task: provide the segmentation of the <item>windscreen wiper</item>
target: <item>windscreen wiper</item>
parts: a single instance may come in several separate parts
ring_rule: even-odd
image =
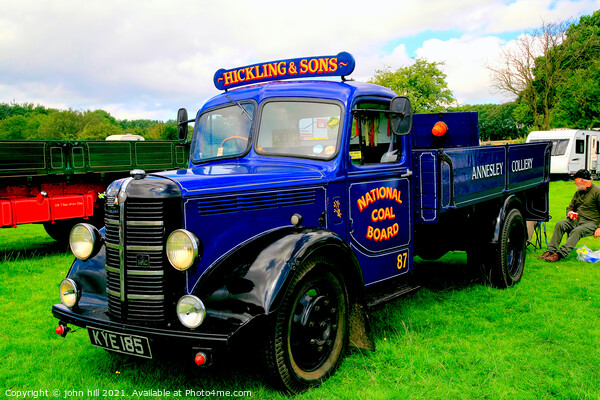
[[[254,120],[252,118],[246,109],[237,101],[232,99],[229,95],[225,94],[225,95],[229,100],[237,105],[251,122],[252,121]]]

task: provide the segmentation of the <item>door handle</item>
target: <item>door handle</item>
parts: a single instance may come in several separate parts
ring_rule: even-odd
[[[405,178],[409,177],[413,174],[412,170],[408,169],[407,172],[401,175],[401,178]]]

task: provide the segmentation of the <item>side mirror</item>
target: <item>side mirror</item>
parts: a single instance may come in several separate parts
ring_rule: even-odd
[[[407,135],[412,130],[412,109],[411,104],[408,98],[404,96],[398,96],[393,98],[390,104],[391,120],[391,127],[393,132],[397,135]]]
[[[178,139],[182,141],[186,140],[188,135],[188,123],[189,123],[187,110],[184,108],[179,108],[177,115],[177,131]]]

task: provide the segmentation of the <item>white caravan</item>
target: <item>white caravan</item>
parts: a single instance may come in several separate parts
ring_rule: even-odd
[[[578,169],[587,169],[595,175],[599,174],[598,158],[600,142],[600,132],[596,131],[571,129],[558,129],[547,131],[532,131],[528,136],[526,142],[552,141],[552,147],[550,172],[554,175],[563,175],[572,176]]]
[[[105,140],[110,141],[131,141],[146,140],[142,136],[134,134],[115,134],[117,135],[112,135],[108,136]]]

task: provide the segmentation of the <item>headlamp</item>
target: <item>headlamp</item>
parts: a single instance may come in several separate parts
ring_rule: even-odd
[[[72,279],[66,277],[61,283],[59,287],[59,294],[61,303],[67,307],[72,308],[76,305],[79,300],[81,294],[77,285]]]
[[[84,223],[80,223],[75,225],[72,229],[69,236],[69,242],[71,250],[77,258],[84,261],[97,254],[98,251],[101,245],[101,236],[97,229],[92,225]]]
[[[178,270],[184,271],[191,267],[197,260],[199,251],[199,239],[192,233],[184,229],[179,229],[172,232],[169,236],[166,243],[166,249],[167,257],[172,266]]]
[[[185,295],[177,302],[177,314],[178,318],[183,325],[188,328],[195,328],[201,325],[206,315],[206,310],[204,305],[200,299],[192,295]]]

